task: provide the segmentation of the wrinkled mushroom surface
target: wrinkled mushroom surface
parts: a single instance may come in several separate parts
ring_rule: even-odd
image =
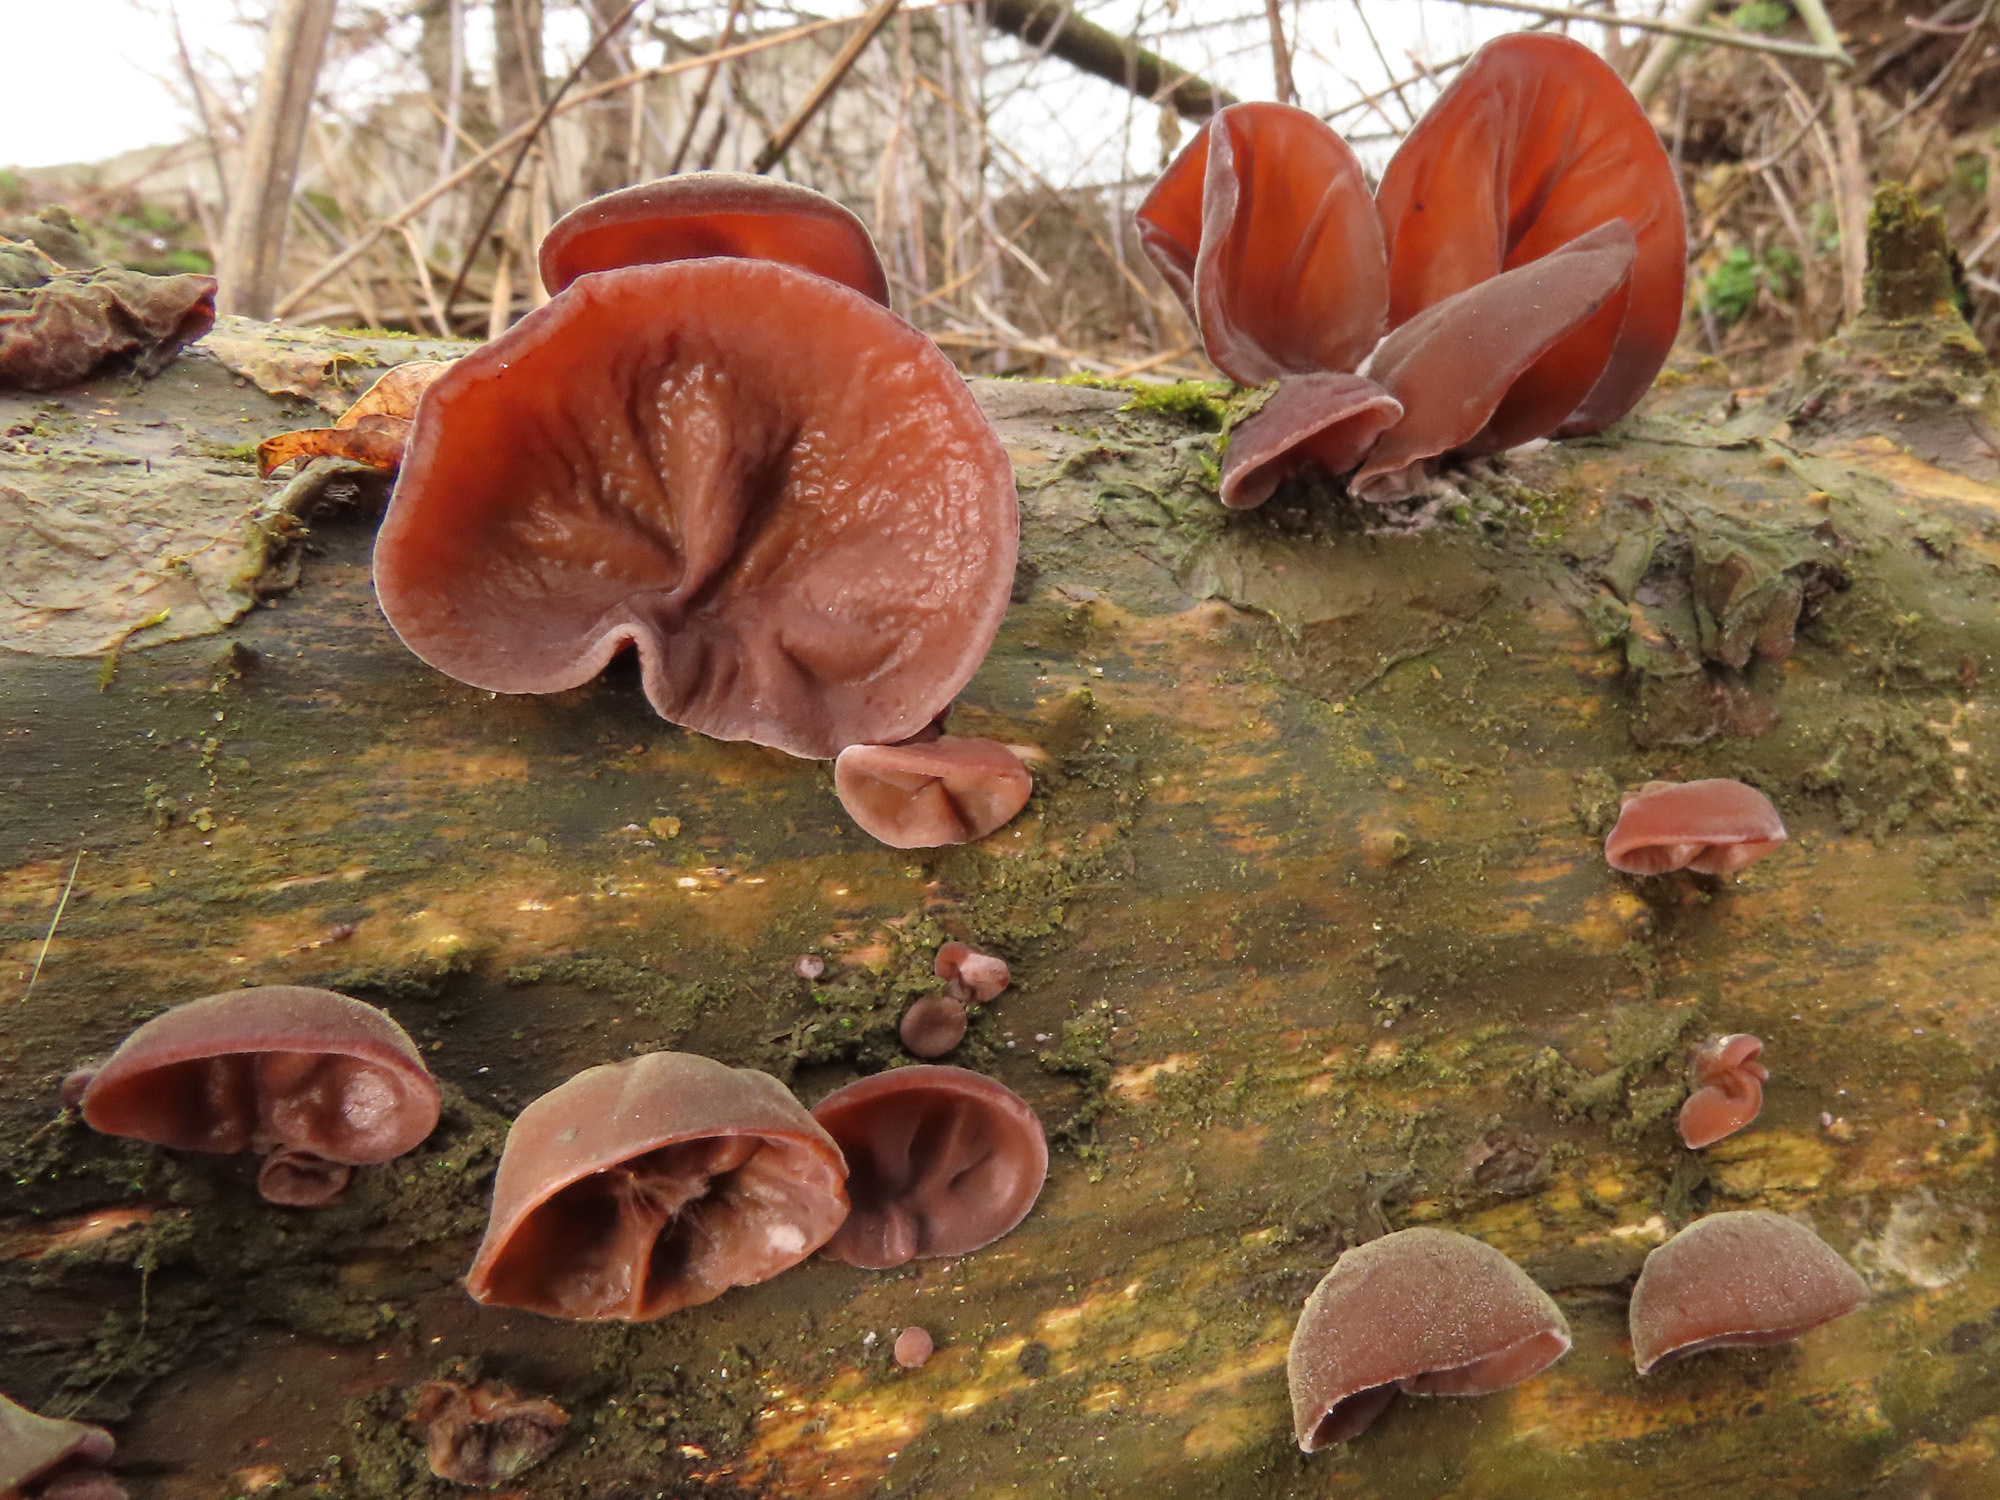
[[[51,272],[43,281],[30,276],[9,276],[4,282],[29,282],[25,285],[0,285],[0,389],[51,390],[81,382],[103,367],[122,360],[148,378],[163,369],[186,344],[204,336],[214,324],[217,283],[213,277],[190,274],[155,276],[116,267],[66,273],[45,261]]]
[[[1808,1227],[1771,1212],[1754,1210],[1714,1213],[1694,1222],[1648,1256],[1633,1291],[1629,1312],[1634,1359],[1641,1376],[1666,1359],[1721,1347],[1761,1347],[1787,1342],[1820,1325],[1855,1311],[1869,1299],[1865,1283],[1843,1258]]]
[[[979,952],[963,942],[951,941],[941,945],[934,959],[934,975],[947,981],[948,992],[977,1003],[984,1003],[994,999],[1009,986],[1011,979],[1010,967],[999,957]]]
[[[1551,1299],[1502,1253],[1468,1236],[1431,1228],[1413,1228],[1390,1234],[1346,1251],[1309,1297],[1294,1330],[1286,1366],[1298,1443],[1305,1453],[1352,1439],[1386,1409],[1398,1389],[1414,1395],[1480,1395],[1515,1385],[1546,1368],[1570,1348],[1570,1328]]]
[[[1021,811],[1032,793],[1032,777],[1011,749],[992,740],[946,735],[928,743],[854,744],[840,751],[835,764],[835,788],[843,807],[860,827],[881,842],[895,848],[924,848],[975,841],[999,829]]]
[[[431,666],[474,686],[505,692],[549,692],[585,683],[628,644],[638,651],[645,694],[662,717],[720,739],[748,739],[802,756],[831,757],[850,744],[893,742],[930,724],[977,670],[1005,612],[1019,532],[1011,465],[960,375],[924,335],[857,292],[784,265],[710,258],[586,275],[500,338],[457,361],[425,393],[375,551],[374,576],[383,611],[406,644]]]
[[[828,1239],[847,1215],[846,1165],[832,1138],[775,1077],[688,1053],[660,1052],[588,1069],[529,1105],[511,1127],[498,1171],[490,1223],[466,1282],[474,1299],[577,1320],[647,1320],[711,1300],[731,1287],[761,1282],[804,1259]]]
[[[1781,847],[1788,834],[1770,798],[1744,783],[1728,779],[1707,779],[1684,783],[1652,782],[1625,797],[1616,823],[1605,841],[1605,855],[1612,867],[1630,874],[1655,875],[1683,868],[1718,876],[1739,870]]]
[[[809,188],[749,174],[698,171],[617,190],[585,202],[556,221],[540,244],[539,263],[544,286],[553,297],[583,274],[627,266],[716,257],[774,261],[835,281],[887,306],[887,278],[869,232],[856,215],[836,201]]]
[[[1694,1090],[1684,1102],[1678,1118],[1678,1132],[1689,1149],[1698,1149],[1725,1138],[1753,1122],[1762,1109],[1762,1084],[1769,1079],[1768,1069],[1757,1060],[1765,1045],[1760,1038],[1746,1033],[1720,1037],[1695,1052],[1692,1062]]]
[[[813,1112],[847,1158],[852,1213],[826,1246],[826,1253],[855,1266],[880,1270],[918,1258],[961,1254],[989,1244],[1014,1228],[1032,1208],[1046,1177],[1048,1157],[1045,1133],[1031,1106],[998,1081],[960,1068],[915,1064],[855,1081],[822,1099]]]
[[[486,1488],[498,1487],[547,1458],[560,1444],[570,1418],[560,1405],[546,1398],[523,1397],[503,1381],[484,1380],[472,1385],[457,1379],[428,1380],[411,1395],[404,1421],[419,1430],[425,1444],[427,1462],[434,1475],[457,1484]]]
[[[268,1156],[258,1187],[270,1200],[304,1207],[327,1201],[345,1186],[350,1165],[389,1161],[421,1144],[435,1126],[441,1109],[438,1088],[409,1037],[393,1019],[371,1005],[325,990],[269,985],[221,994],[175,1007],[136,1029],[103,1065],[74,1076],[65,1086],[92,1129],[177,1149],[227,1153],[255,1151]]]

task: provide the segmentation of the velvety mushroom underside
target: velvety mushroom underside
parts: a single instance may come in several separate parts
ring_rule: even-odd
[[[388,620],[418,657],[461,681],[500,692],[548,692],[588,682],[626,645],[637,647],[646,695],[662,717],[718,738],[754,740],[802,756],[831,757],[849,744],[891,742],[917,733],[946,707],[979,666],[1008,604],[1019,532],[1009,459],[962,379],[928,338],[857,292],[787,266],[739,260],[696,260],[588,274],[501,338],[455,363],[426,393],[375,552],[376,589]]]

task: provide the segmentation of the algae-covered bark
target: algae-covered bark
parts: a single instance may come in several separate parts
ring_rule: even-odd
[[[1043,750],[1029,811],[980,846],[932,853],[879,848],[844,821],[825,766],[686,734],[653,718],[629,672],[550,698],[497,698],[438,677],[401,650],[371,602],[366,487],[273,545],[265,601],[224,633],[90,659],[0,655],[6,978],[0,1095],[0,1320],[11,1396],[114,1425],[130,1484],[145,1497],[442,1495],[402,1414],[426,1377],[490,1375],[570,1409],[564,1446],[515,1483],[527,1495],[759,1494],[1444,1496],[1989,1495],[2000,1458],[2000,1205],[1994,1197],[1996,726],[1985,695],[2000,661],[2000,491],[1822,398],[1823,419],[1703,385],[1697,369],[1611,437],[1553,446],[1471,475],[1437,527],[1375,536],[1343,501],[1305,490],[1239,516],[1215,504],[1213,405],[1051,385],[985,385],[1022,483],[1025,557],[1007,624],[952,727]],[[873,1274],[822,1261],[651,1325],[584,1328],[472,1304],[461,1289],[507,1118],[578,1067],[670,1044],[781,1073],[809,1100],[899,1057],[893,1026],[947,936],[1005,955],[1016,984],[977,1015],[958,1055],[1025,1094],[1060,1143],[1043,1201],[1015,1233],[970,1257]],[[324,983],[384,1004],[417,1037],[448,1090],[444,1125],[412,1158],[360,1172],[345,1203],[307,1215],[259,1203],[242,1168],[93,1137],[56,1107],[59,1076],[165,1005],[243,983]],[[1564,1307],[1577,1347],[1545,1375],[1498,1397],[1404,1402],[1350,1447],[1303,1459],[1292,1446],[1282,1361],[1301,1300],[1344,1245],[1413,1223],[1457,1227],[1514,1256]],[[1637,1379],[1623,1330],[1626,1295],[1644,1253],[1694,1214],[1731,1206],[1804,1215],[1871,1280],[1870,1306],[1792,1347],[1706,1355]],[[57,442],[116,446],[141,402],[153,436],[249,483],[241,442],[316,420],[194,353],[146,388],[106,381],[35,406],[0,397],[10,466],[35,469]],[[1794,840],[1737,880],[1617,877],[1598,848],[1622,787],[1712,774],[1747,778],[1778,801]],[[1697,1157],[1671,1133],[1688,1046],[1731,1030],[1762,1035],[1773,1076],[1758,1124]],[[318,338],[278,363],[355,384],[382,347]],[[897,1369],[889,1345],[911,1323],[939,1342],[921,1371]],[[279,385],[238,324],[234,368]]]

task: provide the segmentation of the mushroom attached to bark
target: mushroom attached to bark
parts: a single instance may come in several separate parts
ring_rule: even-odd
[[[1731,779],[1707,779],[1684,783],[1652,782],[1624,797],[1619,816],[1605,843],[1605,856],[1614,869],[1633,874],[1655,875],[1683,868],[1718,876],[1740,870],[1782,846],[1788,834],[1774,806],[1761,791]]]
[[[1224,505],[1243,510],[1261,505],[1284,481],[1312,466],[1334,475],[1347,473],[1357,467],[1381,436],[1404,416],[1404,405],[1371,378],[1339,372],[1302,375],[1282,381],[1260,409],[1231,428],[1220,471],[1219,492]]]
[[[1735,1034],[1716,1039],[1695,1052],[1692,1063],[1695,1090],[1682,1105],[1678,1120],[1678,1132],[1689,1149],[1699,1149],[1731,1135],[1754,1121],[1762,1107],[1762,1084],[1769,1079],[1768,1069],[1757,1060],[1765,1044],[1755,1035]]]
[[[841,750],[835,764],[835,789],[845,810],[863,830],[891,848],[924,848],[975,841],[997,830],[1019,813],[1032,794],[1032,777],[1012,750],[996,741],[947,735],[929,743],[855,744]]]
[[[1867,1287],[1847,1262],[1808,1227],[1768,1211],[1728,1211],[1699,1219],[1647,1256],[1634,1289],[1629,1311],[1634,1360],[1641,1376],[1663,1361],[1713,1348],[1769,1346],[1793,1340],[1809,1330],[1850,1313],[1868,1300]]]
[[[934,974],[947,981],[947,992],[977,1003],[989,1002],[1007,988],[1011,981],[1011,972],[1005,961],[999,957],[979,952],[963,942],[952,941],[941,945],[934,960]]]
[[[1015,489],[1007,454],[958,372],[922,333],[857,292],[786,265],[708,258],[586,275],[502,336],[454,363],[425,393],[373,558],[378,598],[393,628],[417,655],[451,677],[496,692],[551,692],[588,682],[624,647],[637,649],[645,694],[662,717],[720,739],[748,739],[802,756],[831,757],[853,743],[890,743],[918,732],[944,710],[981,664],[1007,606],[1019,541]]]
[[[114,1453],[114,1440],[102,1428],[33,1413],[0,1393],[0,1500],[31,1496],[35,1500],[125,1500],[126,1491],[101,1471]]]
[[[435,1476],[463,1485],[494,1489],[543,1461],[559,1446],[570,1419],[562,1407],[550,1399],[523,1397],[503,1381],[483,1380],[471,1385],[459,1379],[428,1380],[412,1394],[404,1421],[422,1431],[428,1465]]]
[[[923,997],[912,1003],[903,1014],[898,1027],[899,1036],[907,1050],[916,1056],[928,1059],[942,1056],[950,1052],[963,1040],[968,1024],[966,1005],[950,994]]]
[[[895,1341],[893,1351],[896,1364],[905,1369],[920,1368],[927,1363],[935,1350],[935,1340],[927,1330],[919,1326],[912,1326],[902,1330]]]
[[[806,1258],[832,1235],[847,1215],[846,1166],[834,1141],[784,1086],[770,1075],[687,1053],[661,1052],[588,1069],[530,1104],[511,1127],[496,1178],[492,1216],[466,1283],[475,1300],[576,1320],[647,1320],[714,1299],[731,1287],[764,1281]]]
[[[958,1255],[981,1247],[1011,1231],[1031,1210],[1046,1177],[1048,1157],[1045,1133],[1031,1106],[998,1081],[960,1068],[915,1064],[870,1076],[836,1090],[815,1106],[814,1115],[847,1156],[852,1213],[826,1246],[827,1254],[861,1268],[884,1269],[918,1258]]]
[[[699,172],[674,176],[608,193],[585,202],[556,221],[540,244],[539,261],[543,283],[553,297],[583,274],[622,267],[700,258],[740,258],[783,263],[845,285],[887,306],[887,278],[870,235],[858,216],[833,199],[805,187],[750,174]]]
[[[1569,1327],[1551,1299],[1502,1253],[1465,1235],[1431,1228],[1413,1228],[1390,1234],[1346,1251],[1309,1297],[1295,1328],[1288,1354],[1287,1371],[1298,1444],[1307,1453],[1354,1438],[1387,1408],[1398,1390],[1415,1395],[1480,1395],[1504,1389],[1531,1377],[1562,1356],[1572,1344]]]
[[[386,1161],[412,1150],[431,1133],[441,1112],[438,1088],[407,1033],[376,1007],[326,990],[270,985],[222,994],[177,1006],[139,1027],[101,1066],[80,1070],[64,1082],[64,1093],[93,1129],[182,1150],[266,1155],[257,1186],[266,1200],[291,1206],[317,1206],[342,1193],[355,1165]]]

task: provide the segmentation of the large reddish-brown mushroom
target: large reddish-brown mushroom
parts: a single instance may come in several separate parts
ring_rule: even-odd
[[[1740,870],[1781,847],[1788,834],[1770,798],[1745,783],[1728,779],[1707,779],[1684,783],[1651,781],[1638,791],[1625,794],[1618,819],[1605,841],[1605,856],[1613,868],[1631,874],[1656,875],[1684,868],[1716,876]]]
[[[1560,1358],[1571,1346],[1570,1328],[1551,1299],[1507,1256],[1469,1236],[1430,1227],[1398,1231],[1346,1251],[1311,1294],[1298,1320],[1288,1352],[1287,1371],[1298,1444],[1307,1453],[1352,1439],[1386,1410],[1396,1393],[1469,1396],[1491,1393],[1524,1381]]]
[[[1769,1079],[1768,1069],[1757,1060],[1765,1045],[1759,1037],[1747,1034],[1734,1034],[1717,1038],[1695,1052],[1691,1063],[1695,1089],[1683,1104],[1678,1119],[1678,1132],[1689,1149],[1699,1149],[1729,1136],[1754,1121],[1762,1107],[1762,1084]]]
[[[927,743],[854,744],[839,752],[835,765],[835,787],[843,807],[862,829],[892,848],[924,848],[975,841],[997,830],[1019,813],[1032,793],[1032,777],[1013,751],[996,741],[947,735]]]
[[[373,1006],[326,990],[270,985],[216,995],[172,1008],[135,1030],[102,1065],[80,1070],[64,1082],[64,1094],[93,1129],[182,1150],[265,1155],[257,1186],[266,1200],[291,1206],[313,1206],[334,1200],[344,1190],[354,1165],[386,1161],[412,1150],[430,1134],[440,1114],[440,1092],[410,1038],[393,1019]]]
[[[914,1064],[864,1078],[835,1091],[815,1106],[814,1116],[839,1145],[848,1162],[851,1214],[825,1247],[828,1254],[864,1269],[885,1269],[918,1258],[963,1254],[992,1242],[1013,1229],[1032,1208],[1046,1177],[1048,1157],[1045,1133],[1031,1106],[998,1081],[960,1068]]]
[[[539,249],[542,282],[553,297],[583,274],[626,266],[713,257],[752,259],[783,263],[841,283],[884,305],[889,301],[886,277],[869,232],[856,215],[833,199],[804,187],[756,175],[697,171],[606,193],[573,209],[552,226]]]
[[[385,615],[408,646],[431,665],[472,685],[505,692],[548,692],[585,683],[626,646],[637,648],[645,693],[661,716],[720,739],[748,739],[803,756],[830,757],[853,743],[889,743],[919,732],[947,706],[981,663],[1009,601],[1018,537],[1014,483],[1005,451],[956,370],[923,334],[853,290],[784,264],[705,258],[587,274],[506,334],[454,363],[426,392],[375,551],[375,584]]]
[[[126,1491],[102,1471],[114,1453],[114,1441],[102,1428],[33,1413],[0,1393],[0,1500],[126,1500]]]
[[[576,1320],[647,1320],[714,1299],[731,1287],[759,1283],[798,1263],[827,1241],[847,1216],[846,1165],[836,1144],[784,1085],[770,1075],[687,1053],[661,1052],[588,1069],[530,1104],[511,1127],[498,1171],[490,1222],[466,1282],[474,1299]]]
[[[1665,1360],[1715,1348],[1767,1346],[1790,1341],[1817,1326],[1853,1312],[1869,1298],[1866,1285],[1846,1261],[1807,1226],[1767,1211],[1728,1211],[1697,1220],[1648,1256],[1633,1291],[1629,1313],[1634,1359],[1641,1376]]]
[[[1286,480],[1312,466],[1334,476],[1355,470],[1385,431],[1396,426],[1404,414],[1403,404],[1373,379],[1354,374],[1333,372],[1303,375],[1283,380],[1254,415],[1232,427],[1220,467],[1219,492],[1224,504],[1237,510],[1258,507]]]

